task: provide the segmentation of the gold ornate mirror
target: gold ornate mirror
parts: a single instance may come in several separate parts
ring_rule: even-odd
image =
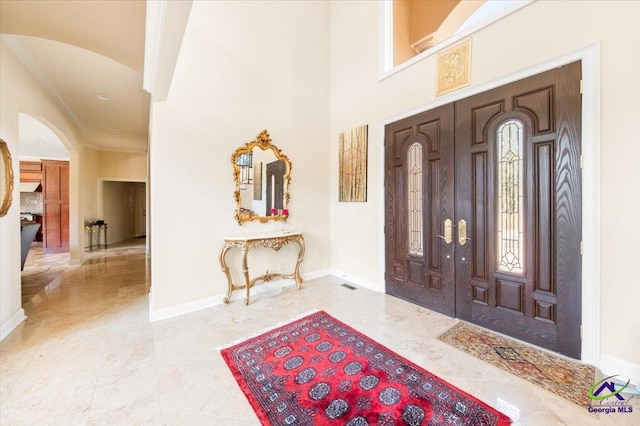
[[[232,156],[231,160],[234,168],[236,210],[235,217],[239,224],[249,221],[258,221],[265,223],[270,220],[286,221],[289,215],[288,207],[290,195],[289,196],[290,174],[292,165],[288,158],[273,144],[267,131],[263,130],[254,140],[237,149]]]
[[[0,139],[0,214],[0,218],[6,215],[12,203],[12,195],[14,184],[14,176],[11,155],[5,140]]]

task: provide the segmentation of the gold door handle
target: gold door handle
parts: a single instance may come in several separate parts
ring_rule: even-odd
[[[444,221],[444,236],[440,235],[437,235],[437,237],[443,239],[446,244],[450,244],[452,241],[452,222],[449,218]]]
[[[467,235],[466,222],[464,219],[460,219],[458,223],[458,242],[461,246],[465,245],[467,241],[471,241],[471,238],[467,238],[466,235]]]

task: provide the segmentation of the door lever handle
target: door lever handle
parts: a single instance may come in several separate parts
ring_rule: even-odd
[[[450,244],[452,241],[452,222],[449,218],[444,221],[444,236],[440,235],[437,235],[437,237],[443,239],[446,244]]]
[[[467,238],[466,235],[467,235],[466,230],[466,222],[464,219],[460,219],[458,223],[458,242],[461,246],[465,245],[467,241],[471,241],[471,238]]]

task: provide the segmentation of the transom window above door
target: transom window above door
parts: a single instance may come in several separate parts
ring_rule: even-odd
[[[381,35],[383,57],[381,73],[383,78],[457,41],[530,3],[533,0],[498,0],[476,1],[446,0],[382,0],[381,5],[382,24]]]

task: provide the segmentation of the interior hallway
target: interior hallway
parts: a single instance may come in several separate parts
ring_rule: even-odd
[[[259,425],[256,416],[215,348],[315,309],[322,309],[440,377],[495,407],[499,398],[519,407],[521,417],[515,424],[538,425],[638,424],[638,413],[594,416],[582,408],[440,342],[437,337],[458,321],[390,296],[359,288],[351,290],[341,286],[342,281],[330,276],[305,282],[300,292],[292,285],[273,297],[254,296],[249,307],[238,301],[151,324],[148,319],[149,264],[142,240],[87,253],[88,260],[80,267],[67,268],[63,255],[45,256],[36,249],[23,273],[24,308],[29,318],[0,343],[0,425],[220,425]]]

